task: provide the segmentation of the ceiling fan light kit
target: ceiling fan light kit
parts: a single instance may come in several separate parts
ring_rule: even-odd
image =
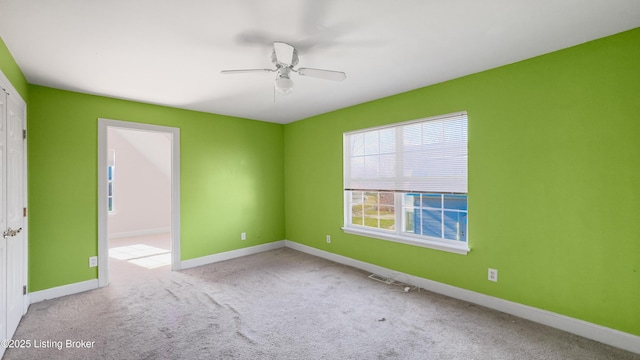
[[[274,85],[276,90],[282,94],[285,95],[290,94],[293,90],[294,84],[292,80],[290,79],[288,75],[279,74],[276,79]]]
[[[277,74],[274,84],[275,89],[280,93],[286,95],[292,93],[294,84],[290,77],[291,72],[295,72],[302,76],[306,76],[335,81],[343,81],[347,75],[343,72],[330,70],[307,68],[302,68],[294,69],[299,60],[297,51],[293,46],[283,42],[273,42],[273,50],[271,56],[271,62],[275,65],[276,69],[251,69],[229,70],[221,70],[222,74],[254,73],[261,72],[276,72]]]

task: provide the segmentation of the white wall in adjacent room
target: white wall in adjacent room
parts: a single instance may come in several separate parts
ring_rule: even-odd
[[[162,133],[113,128],[108,128],[108,149],[115,152],[114,201],[114,213],[109,214],[108,221],[108,232],[110,238],[142,235],[169,231],[170,227],[171,205],[170,181],[171,167],[171,140],[170,135]]]

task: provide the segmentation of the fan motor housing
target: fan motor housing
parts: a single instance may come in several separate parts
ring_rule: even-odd
[[[272,50],[271,59],[272,63],[276,65],[276,67],[293,67],[297,65],[299,61],[297,50],[294,48],[291,62],[290,66],[289,64],[282,63],[277,60],[276,52],[274,48],[274,50]]]

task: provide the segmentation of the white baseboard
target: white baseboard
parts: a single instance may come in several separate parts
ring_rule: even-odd
[[[635,335],[537,308],[509,301],[449,285],[392,270],[379,266],[321,250],[285,239],[284,243],[286,247],[342,264],[350,266],[416,286],[420,288],[479,305],[545,325],[571,333],[612,346],[628,351],[640,354],[640,336]]]
[[[35,303],[46,300],[74,294],[96,289],[98,288],[98,279],[84,281],[47,289],[30,293],[29,295],[30,299],[30,303]]]
[[[239,249],[210,255],[193,259],[185,260],[181,261],[180,269],[186,269],[218,262],[258,253],[275,249],[280,248],[285,246],[285,240],[278,241]]]
[[[132,237],[152,235],[171,232],[171,227],[164,227],[162,228],[145,229],[123,232],[109,233],[108,236],[109,239],[114,239]]]

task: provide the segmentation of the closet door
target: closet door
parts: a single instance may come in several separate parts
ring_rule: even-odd
[[[6,136],[6,129],[7,95],[0,87],[0,205],[0,232],[4,232],[8,227],[7,216],[6,212],[7,208],[5,205],[7,203],[6,192],[7,188],[6,179],[6,155],[7,151]],[[4,237],[0,237],[0,339],[7,339],[7,320],[6,305],[6,287],[7,261],[6,245],[7,241]],[[4,353],[5,348],[0,348],[0,354]]]
[[[24,312],[23,289],[25,282],[24,272],[25,268],[24,219],[24,155],[24,141],[23,132],[26,112],[23,106],[9,94],[7,98],[6,127],[6,200],[7,207],[6,212],[8,236],[6,238],[6,283],[7,331],[7,339],[12,337]]]

